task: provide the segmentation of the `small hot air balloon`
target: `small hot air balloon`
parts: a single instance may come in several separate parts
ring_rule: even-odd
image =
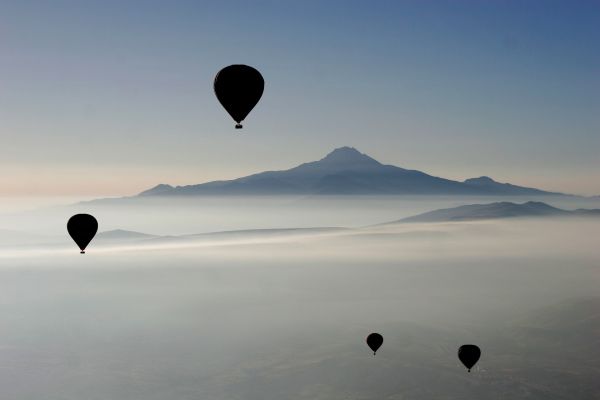
[[[470,373],[471,368],[476,364],[479,359],[481,355],[481,351],[479,347],[475,345],[470,344],[466,344],[459,347],[458,356],[460,360],[465,366]]]
[[[85,249],[97,232],[98,228],[98,222],[92,215],[86,214],[76,214],[70,218],[67,224],[67,229],[69,234],[81,250],[80,254],[85,254]]]
[[[214,91],[220,103],[236,122],[235,129],[242,129],[241,123],[260,100],[264,90],[264,80],[259,71],[252,67],[245,65],[231,65],[219,71],[216,76],[214,82]]]
[[[383,342],[383,338],[381,334],[377,333],[370,333],[366,339],[366,341],[369,347],[373,350],[375,356],[377,350],[380,348]]]

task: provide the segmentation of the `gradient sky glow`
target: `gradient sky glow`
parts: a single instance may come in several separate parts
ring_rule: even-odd
[[[320,158],[335,147],[350,145],[386,163],[458,180],[487,174],[501,181],[581,194],[600,194],[600,2],[596,1],[221,1],[20,1],[0,2],[0,195],[130,195],[160,183],[187,184],[236,177],[268,169],[282,169]],[[211,85],[218,69],[237,62],[258,67],[267,81],[263,99],[247,119],[242,133],[233,129],[234,123],[215,99]]]

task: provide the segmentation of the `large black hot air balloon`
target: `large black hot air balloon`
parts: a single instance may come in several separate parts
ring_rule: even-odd
[[[479,347],[475,345],[470,344],[466,344],[459,347],[458,356],[460,360],[465,366],[470,373],[471,368],[476,364],[479,359],[481,355],[481,351]]]
[[[383,338],[381,334],[377,333],[370,333],[366,339],[366,341],[369,347],[373,350],[375,356],[377,350],[380,348],[383,342]]]
[[[235,129],[242,129],[241,123],[260,100],[264,90],[264,80],[259,71],[252,67],[245,65],[231,65],[224,68],[217,73],[214,82],[214,91],[220,103],[236,122]]]
[[[67,224],[67,229],[69,234],[81,250],[81,254],[85,254],[85,249],[97,232],[98,228],[98,222],[92,215],[86,214],[76,214],[70,218]]]

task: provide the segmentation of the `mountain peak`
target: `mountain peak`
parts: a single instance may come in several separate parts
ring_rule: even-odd
[[[366,163],[374,165],[381,165],[379,162],[365,154],[360,152],[352,147],[345,146],[343,147],[337,148],[332,151],[319,161],[332,164],[364,164]]]
[[[463,183],[472,184],[489,184],[498,183],[495,181],[491,178],[487,176],[480,176],[482,177],[466,179]]]
[[[174,187],[170,185],[166,184],[158,184],[152,188],[142,192],[139,194],[140,196],[151,195],[155,195],[172,190]]]

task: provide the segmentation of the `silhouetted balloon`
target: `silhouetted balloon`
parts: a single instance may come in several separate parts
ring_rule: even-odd
[[[476,364],[480,357],[481,351],[479,347],[471,344],[461,345],[458,351],[458,356],[460,360],[465,366],[470,373],[470,369]]]
[[[375,356],[376,351],[379,349],[383,342],[383,336],[378,333],[370,333],[366,339],[366,341],[369,347],[373,350]]]
[[[258,70],[246,65],[231,65],[224,68],[217,73],[214,82],[214,91],[220,103],[236,122],[236,129],[242,129],[241,123],[260,100],[264,90],[264,79]]]
[[[85,253],[85,249],[97,232],[98,228],[98,222],[92,215],[86,214],[76,214],[70,218],[67,224],[67,229],[69,234],[73,239],[81,250],[81,254]]]

